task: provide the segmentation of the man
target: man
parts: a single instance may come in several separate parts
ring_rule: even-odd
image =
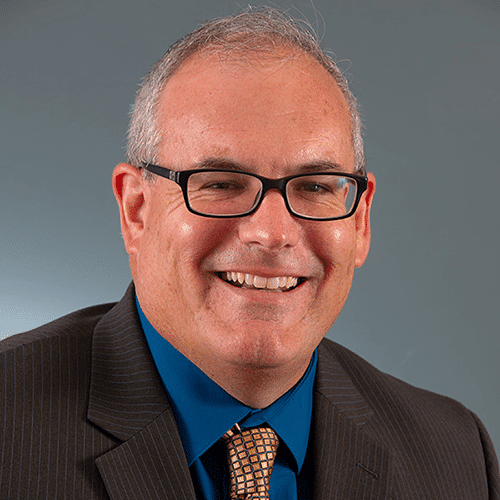
[[[145,80],[136,100],[130,127],[128,161],[114,168],[113,187],[120,211],[122,232],[134,281],[120,303],[91,307],[4,342],[2,354],[3,392],[1,498],[221,499],[225,498],[330,499],[500,499],[500,480],[495,455],[484,427],[472,413],[452,400],[415,388],[382,373],[346,349],[323,338],[344,305],[355,269],[365,262],[370,242],[370,209],[375,189],[374,175],[365,172],[359,118],[355,100],[333,62],[321,50],[313,37],[277,11],[251,11],[231,18],[211,21],[173,46]]]

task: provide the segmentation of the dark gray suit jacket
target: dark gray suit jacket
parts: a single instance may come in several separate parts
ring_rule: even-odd
[[[195,494],[172,410],[142,333],[135,308],[132,285],[120,303],[92,307],[71,314],[30,332],[8,338],[0,344],[0,452],[0,500],[29,499],[195,499]],[[472,413],[455,401],[411,386],[379,371],[348,350],[325,339],[319,347],[319,360],[314,392],[314,412],[310,445],[305,465],[315,484],[310,497],[317,500],[434,499],[500,499],[500,483],[498,466],[491,443],[482,425]]]

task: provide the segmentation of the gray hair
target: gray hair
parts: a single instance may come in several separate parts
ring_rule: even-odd
[[[256,9],[251,7],[244,12],[227,17],[210,20],[172,45],[146,77],[138,91],[132,110],[128,135],[127,154],[128,162],[138,168],[144,163],[159,163],[157,148],[162,136],[162,132],[157,125],[156,115],[162,92],[169,79],[180,66],[194,53],[206,51],[229,55],[236,51],[247,52],[268,52],[272,54],[274,48],[281,45],[293,47],[310,55],[320,63],[333,78],[346,99],[351,119],[352,141],[355,157],[355,169],[363,172],[365,165],[362,134],[362,122],[356,99],[350,90],[346,79],[331,56],[324,51],[318,36],[309,23],[294,18],[285,12],[267,7]]]

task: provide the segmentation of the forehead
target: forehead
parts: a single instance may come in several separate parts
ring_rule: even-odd
[[[311,56],[284,48],[272,54],[251,52],[245,59],[242,53],[222,57],[216,53],[199,53],[190,57],[171,78],[163,91],[158,112],[158,124],[163,133],[160,147],[160,158],[182,144],[184,158],[165,158],[170,164],[177,159],[185,165],[185,161],[200,161],[195,156],[240,156],[236,160],[252,163],[262,160],[268,162],[303,161],[316,154],[337,156],[327,159],[353,164],[350,117],[346,100],[330,74]]]

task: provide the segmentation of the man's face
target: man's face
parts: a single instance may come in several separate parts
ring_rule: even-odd
[[[139,223],[133,236],[124,235],[140,305],[154,327],[177,348],[209,375],[237,366],[247,369],[279,368],[299,372],[304,370],[314,349],[337,317],[348,295],[354,268],[362,264],[368,251],[369,239],[368,212],[374,184],[364,196],[355,216],[344,220],[326,222],[302,220],[289,215],[279,191],[269,191],[255,214],[241,218],[225,219],[206,218],[187,212],[179,185],[159,176],[153,184],[137,180],[142,199],[138,201],[134,213]],[[325,70],[308,56],[292,57],[285,61],[260,57],[250,62],[220,61],[217,55],[192,56],[168,82],[162,97],[158,124],[164,134],[159,151],[160,165],[176,170],[188,170],[206,161],[236,164],[248,171],[272,178],[296,174],[326,162],[340,165],[343,171],[353,173],[354,165],[349,113],[343,96]],[[236,286],[225,279],[228,273],[239,273],[250,280],[285,278],[291,283],[298,278],[299,286],[285,290]]]

